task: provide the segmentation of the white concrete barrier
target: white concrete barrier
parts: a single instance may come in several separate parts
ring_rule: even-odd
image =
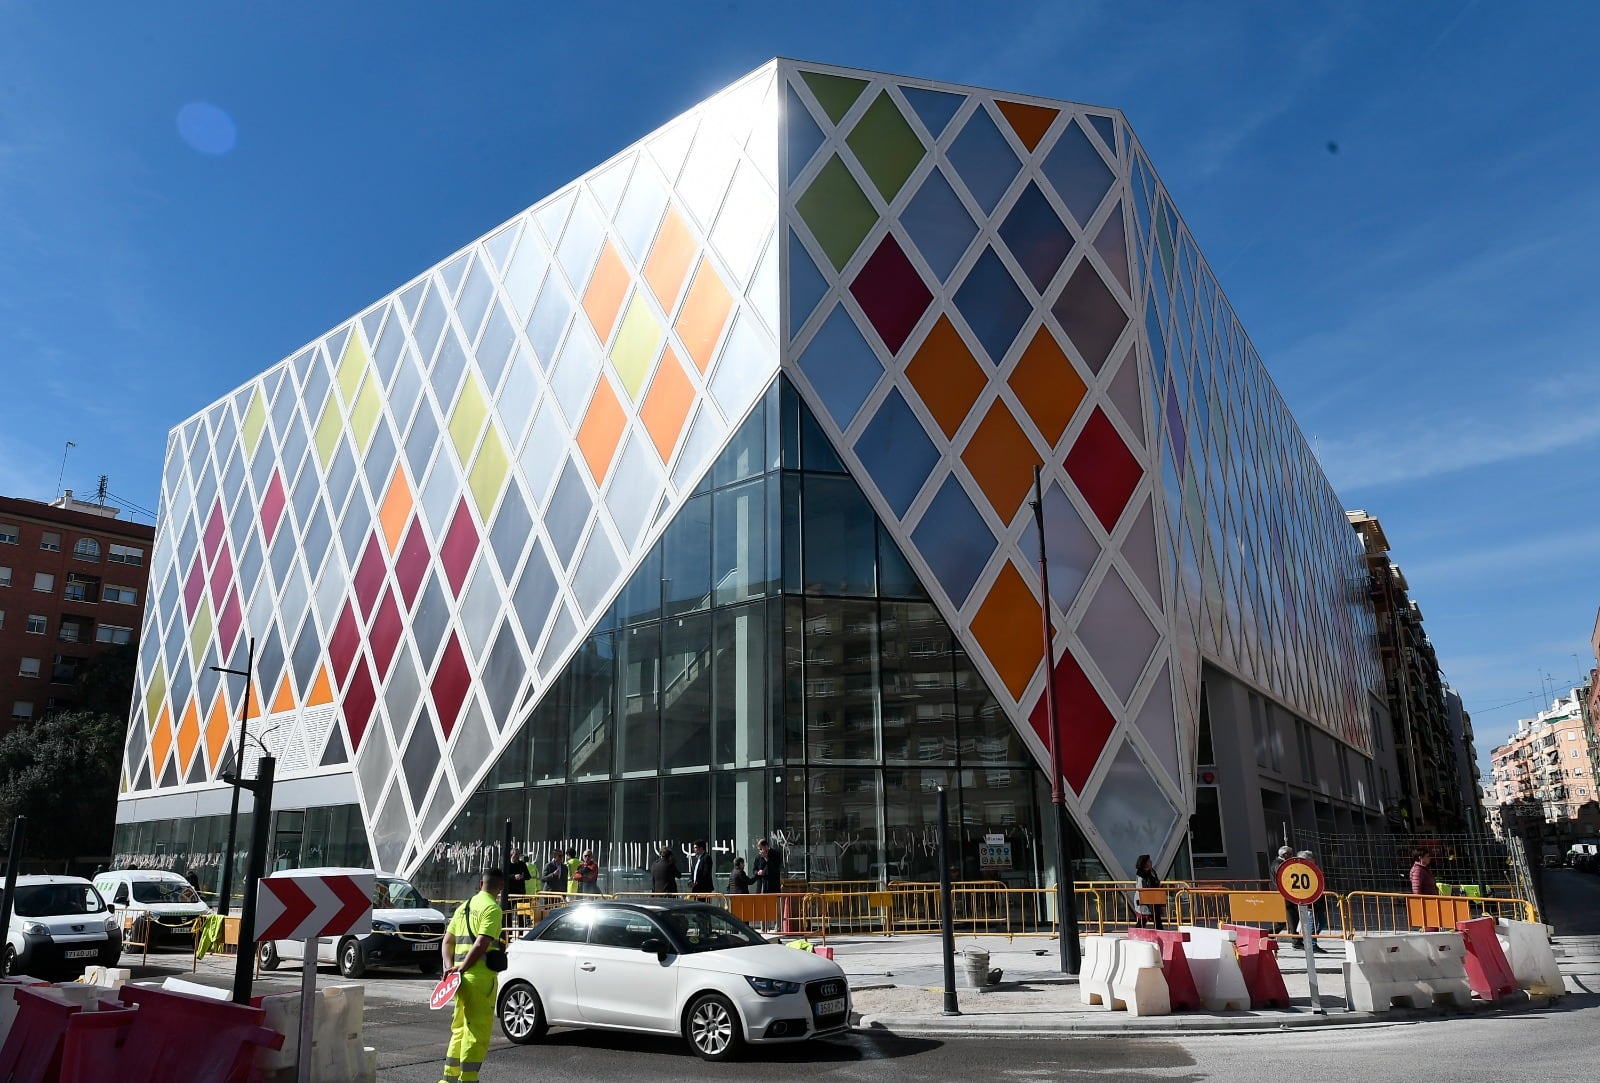
[[[1114,1010],[1114,998],[1111,983],[1116,970],[1120,948],[1124,939],[1118,935],[1103,935],[1084,937],[1084,951],[1080,967],[1080,997],[1082,1003]]]
[[[1181,926],[1180,931],[1189,934],[1189,940],[1184,946],[1195,985],[1203,1006],[1209,1011],[1248,1010],[1252,1001],[1237,958],[1237,934],[1231,931],[1192,926]]]
[[[364,987],[356,984],[329,986],[319,991],[315,1002],[311,1077],[314,1083],[372,1083],[375,1078],[375,1060],[371,1072],[361,1036],[364,1007]],[[286,1036],[283,1045],[279,1050],[259,1049],[255,1058],[263,1083],[291,1083],[295,1078],[299,1052],[300,998],[299,991],[262,997],[262,1006],[266,1012],[265,1025]]]
[[[1559,996],[1565,992],[1565,984],[1550,941],[1553,929],[1545,924],[1499,919],[1497,923],[1497,936],[1519,987],[1533,996]]]
[[[1111,985],[1114,1009],[1124,1009],[1134,1016],[1170,1015],[1172,1010],[1169,990],[1162,967],[1160,945],[1151,942],[1127,940],[1122,944],[1115,973]]]
[[[1465,970],[1465,945],[1460,934],[1453,932],[1368,935],[1346,942],[1346,968],[1347,1003],[1352,1011],[1381,1012],[1397,1007],[1422,1008],[1445,1002],[1462,1008],[1471,1004],[1471,993]]]

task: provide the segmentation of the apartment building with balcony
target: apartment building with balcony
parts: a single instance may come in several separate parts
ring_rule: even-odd
[[[1585,717],[1583,690],[1574,688],[1532,718],[1519,720],[1515,734],[1491,752],[1495,796],[1500,809],[1499,823],[1503,830],[1508,805],[1517,812],[1513,819],[1529,820],[1536,814],[1546,825],[1579,819],[1582,807],[1600,798],[1594,766],[1591,733]]]
[[[1350,523],[1362,540],[1368,571],[1367,595],[1376,621],[1376,640],[1383,671],[1398,777],[1398,803],[1402,819],[1410,829],[1461,833],[1477,827],[1471,822],[1477,784],[1462,764],[1476,758],[1471,746],[1470,721],[1443,679],[1435,649],[1423,626],[1423,614],[1399,565],[1391,560],[1388,541],[1379,520],[1362,509],[1346,512]]]
[[[0,496],[0,734],[53,712],[76,707],[76,680],[79,668],[95,655],[115,645],[137,643],[155,528],[121,519],[117,508],[76,500],[70,490],[53,503]]]

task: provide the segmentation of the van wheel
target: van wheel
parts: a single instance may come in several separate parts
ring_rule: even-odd
[[[265,971],[275,971],[281,962],[274,941],[264,941],[258,947],[258,966]]]
[[[3,957],[0,961],[0,975],[7,976],[15,975],[18,969],[17,962],[17,953],[15,948],[8,944],[5,948]]]
[[[442,975],[443,965],[442,956],[435,954],[419,962],[419,969],[424,976],[437,978]]]
[[[338,958],[340,974],[348,978],[359,978],[365,973],[366,965],[363,951],[359,941],[353,938],[348,938],[341,944]]]

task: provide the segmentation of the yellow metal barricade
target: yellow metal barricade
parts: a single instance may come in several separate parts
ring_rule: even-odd
[[[1346,929],[1356,933],[1400,932],[1416,929],[1453,929],[1456,922],[1482,916],[1522,921],[1536,921],[1536,911],[1529,901],[1514,896],[1481,898],[1466,896],[1424,896],[1402,893],[1355,891],[1342,896],[1341,907]]]

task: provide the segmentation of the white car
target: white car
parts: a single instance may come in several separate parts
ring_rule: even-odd
[[[336,964],[344,977],[360,978],[370,966],[416,966],[424,975],[437,976],[442,970],[441,944],[447,920],[410,882],[397,876],[381,873],[375,876],[371,932],[339,938],[324,937],[319,941],[318,962]],[[303,962],[304,953],[302,941],[264,941],[258,947],[258,960],[263,970],[275,970],[281,962]],[[365,870],[331,869],[302,871],[359,872]]]
[[[0,881],[0,892],[11,891],[13,908],[3,954],[0,958],[0,974],[46,978],[55,976],[78,977],[89,965],[116,966],[121,952],[120,922],[88,880],[75,876],[19,875],[12,891],[9,882]]]
[[[594,901],[563,907],[508,946],[508,968],[500,975],[497,1014],[506,1037],[519,1045],[539,1041],[551,1025],[682,1035],[701,1058],[717,1061],[734,1057],[743,1043],[781,1043],[849,1032],[850,996],[846,976],[833,960],[770,942],[727,911],[708,904],[671,900],[633,902]]]

